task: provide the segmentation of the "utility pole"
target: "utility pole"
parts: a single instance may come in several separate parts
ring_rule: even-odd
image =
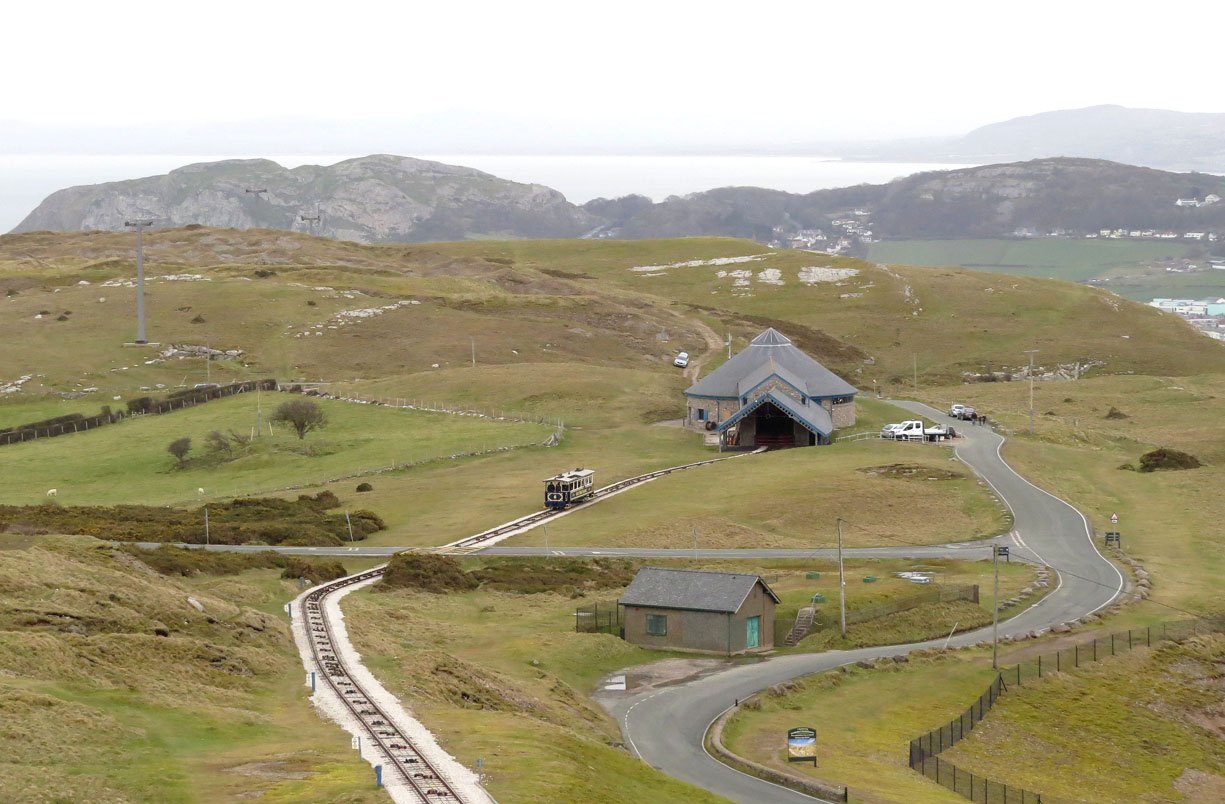
[[[917,354],[912,354],[913,376],[913,385],[914,391],[917,395]]]
[[[696,529],[695,525],[692,530],[693,541],[693,545],[695,552],[695,554],[698,549],[698,538]]]
[[[315,232],[315,224],[321,223],[321,216],[317,211],[314,216],[299,215],[299,219],[304,222],[307,222],[309,227],[309,233],[314,236]]]
[[[470,337],[471,345],[471,364],[474,369],[476,365],[475,354],[475,342],[474,337]]]
[[[994,586],[993,615],[993,637],[992,646],[993,668],[998,670],[998,630],[999,608],[999,569],[998,564],[999,548],[998,544],[993,544]]]
[[[349,513],[346,509],[345,513],[346,521],[350,538],[351,543],[355,541]]]
[[[206,382],[211,384],[211,339],[206,340]]]
[[[125,221],[125,227],[135,228],[138,235],[137,266],[137,315],[138,319],[136,345],[147,345],[145,321],[144,286],[143,251],[143,229],[153,226],[153,219],[135,219]]]
[[[545,556],[546,560],[549,557],[550,553],[548,545],[547,527],[547,523],[544,523],[543,526],[544,544]]]
[[[206,545],[210,544],[209,519],[208,510],[206,506],[204,508],[204,515],[206,535]]]
[[[836,521],[838,550],[840,601],[841,634],[844,639],[846,634],[845,582],[842,547],[842,531],[841,527],[843,520],[839,517]]]
[[[726,344],[728,348],[728,359],[730,360],[732,356],[732,335],[729,330],[727,335]]]
[[[1035,430],[1034,425],[1034,401],[1033,397],[1034,389],[1034,354],[1041,350],[1033,349],[1035,350],[1026,350],[1025,353],[1029,355],[1029,434],[1033,435]]]

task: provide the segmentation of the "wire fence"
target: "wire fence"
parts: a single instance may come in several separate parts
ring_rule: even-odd
[[[946,788],[980,804],[1043,804],[1043,795],[965,771],[947,760],[940,759],[939,754],[966,738],[1011,685],[1022,686],[1052,674],[1069,670],[1141,647],[1148,647],[1163,641],[1181,641],[1196,635],[1225,630],[1225,618],[1210,618],[1173,621],[1154,626],[1114,633],[1052,652],[1001,670],[986,691],[956,719],[911,741],[909,766]]]
[[[623,623],[619,604],[615,602],[609,602],[601,603],[598,602],[579,606],[575,609],[575,632],[580,633],[604,633],[620,636]]]

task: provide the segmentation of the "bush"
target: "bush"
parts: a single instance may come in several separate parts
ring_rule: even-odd
[[[361,493],[365,492],[369,492],[373,490],[373,485],[367,482],[363,482],[358,484],[355,491]]]
[[[180,466],[184,465],[187,454],[190,452],[192,444],[190,437],[184,437],[172,441],[167,447],[167,451],[177,459]]]
[[[1127,415],[1112,405],[1104,418],[1114,420],[1130,418]]]
[[[318,403],[310,399],[302,398],[288,401],[279,405],[270,421],[281,423],[288,423],[295,431],[300,439],[304,438],[305,434],[325,426],[327,422],[326,414]]]
[[[1167,448],[1160,448],[1140,456],[1140,472],[1151,472],[1161,470],[1183,470],[1201,467],[1202,463],[1195,457],[1187,453]]]
[[[285,579],[295,579],[301,577],[316,583],[326,582],[343,577],[348,574],[342,564],[338,561],[312,562],[300,557],[289,556],[281,577]]]
[[[382,578],[376,586],[381,589],[417,589],[438,594],[453,591],[465,591],[477,588],[479,582],[462,569],[458,561],[448,556],[424,554],[400,553],[392,557]]]

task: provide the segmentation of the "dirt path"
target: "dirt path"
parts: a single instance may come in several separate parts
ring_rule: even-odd
[[[683,375],[690,383],[696,382],[704,365],[713,355],[726,346],[726,341],[716,333],[713,329],[700,319],[687,317],[677,311],[669,311],[693,326],[703,338],[706,344],[706,351],[695,359],[691,359],[688,367],[684,370]]]

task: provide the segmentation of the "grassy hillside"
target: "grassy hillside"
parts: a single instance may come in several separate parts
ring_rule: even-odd
[[[299,440],[286,425],[275,425],[274,435],[258,438],[248,450],[239,449],[232,458],[211,458],[205,451],[204,440],[212,430],[250,435],[261,406],[264,426],[279,403],[296,397],[286,394],[240,395],[161,415],[134,418],[89,432],[9,445],[0,449],[0,465],[10,479],[5,483],[5,503],[28,504],[44,501],[47,489],[58,489],[58,501],[65,504],[165,503],[256,494],[265,491],[317,484],[337,477],[371,473],[393,466],[495,447],[541,442],[552,430],[545,426],[320,400],[329,424]],[[182,466],[165,449],[170,442],[183,436],[193,439],[193,452]]]
[[[1013,690],[1003,698],[973,735],[942,756],[967,771],[995,776],[1005,772],[1014,784],[1042,792],[1044,800],[1112,804],[1116,802],[1189,802],[1196,804],[1218,801],[1225,788],[1225,745],[1217,718],[1225,702],[1219,669],[1225,654],[1225,640],[1218,636],[1202,637],[1185,644],[1166,643],[1046,679],[1041,683]],[[999,758],[1008,757],[1006,768]]]
[[[383,801],[372,788],[368,766],[355,762],[346,744],[318,722],[302,687],[299,660],[279,605],[297,588],[268,570],[224,579],[169,579],[130,557],[89,538],[43,537],[38,539],[0,534],[0,795],[0,800],[17,804],[68,802],[207,804],[258,795],[282,803]],[[187,603],[191,594],[203,605],[203,613]]]

